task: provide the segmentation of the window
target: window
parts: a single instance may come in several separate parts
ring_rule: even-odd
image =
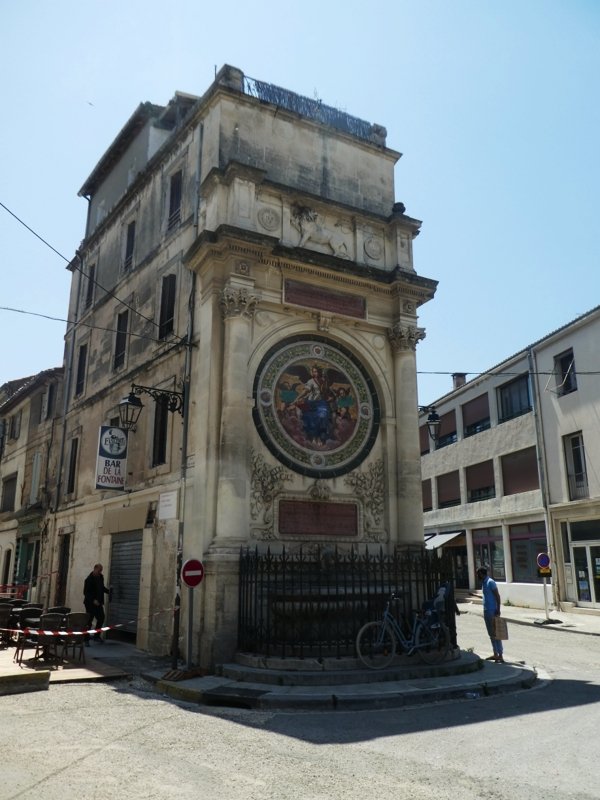
[[[468,437],[490,428],[490,418],[488,394],[486,393],[466,403],[462,407],[462,415],[464,432],[464,436]]]
[[[510,495],[539,489],[539,479],[537,461],[537,452],[535,446],[508,454],[501,458],[503,482],[503,495]]]
[[[567,477],[570,500],[575,500],[589,496],[583,438],[581,432],[563,437]]]
[[[530,523],[511,525],[509,530],[513,576],[514,582],[541,583],[543,579],[538,575],[537,556],[540,552],[547,552],[547,544],[545,526],[543,520]]]
[[[574,357],[572,349],[571,349],[554,358],[554,370],[556,378],[556,389],[559,396],[574,392],[577,388]]]
[[[78,443],[78,438],[71,439],[71,446],[68,467],[68,473],[66,487],[66,494],[73,494],[75,490],[76,475],[77,467]]]
[[[163,339],[173,332],[174,328],[175,298],[176,280],[176,276],[172,274],[163,277],[162,284],[159,324],[159,338]]]
[[[76,397],[82,394],[84,390],[85,382],[87,358],[87,351],[88,347],[87,344],[81,344],[79,349],[75,387],[75,395]]]
[[[54,411],[56,388],[56,384],[52,383],[47,386],[45,393],[43,392],[40,410],[40,422],[42,422],[53,417]]]
[[[39,499],[41,469],[42,457],[41,452],[37,451],[33,454],[31,473],[31,480],[29,502],[30,505],[34,505]]]
[[[95,264],[89,265],[88,272],[86,289],[85,302],[85,309],[91,308],[93,301],[94,297],[95,279],[95,273],[96,269]]]
[[[426,480],[422,481],[422,494],[423,512],[432,511],[432,490],[431,479]]]
[[[440,416],[440,423],[438,431],[438,439],[436,443],[436,449],[438,449],[453,443],[457,441],[456,412],[453,410]]]
[[[459,471],[455,471],[441,475],[436,478],[438,501],[438,509],[459,505],[461,504]]]
[[[495,484],[494,475],[493,462],[490,458],[490,460],[466,467],[466,476],[467,498],[469,503],[473,502],[477,502],[495,497]]]
[[[10,581],[10,570],[12,559],[12,549],[8,548],[5,552],[4,557],[4,561],[2,571],[2,584],[7,585]]]
[[[17,486],[17,473],[4,479],[2,483],[2,497],[0,511],[5,512],[11,512],[15,510],[15,506]]]
[[[126,230],[124,259],[123,264],[123,270],[126,271],[132,268],[135,242],[136,221],[132,221],[128,225]]]
[[[420,454],[424,455],[430,452],[430,437],[427,425],[422,425],[419,429],[420,450]]]
[[[525,374],[499,388],[498,391],[500,422],[506,421],[523,414],[531,411],[531,406],[528,375]]]
[[[11,416],[9,426],[9,439],[14,440],[18,439],[20,435],[21,425],[21,420],[22,412],[18,411],[17,413]]]
[[[160,397],[156,401],[155,408],[152,460],[152,466],[158,466],[166,463],[168,422],[168,399],[165,397]]]
[[[113,364],[113,368],[116,369],[122,366],[125,362],[127,343],[128,319],[128,311],[126,310],[117,315],[117,326]]]
[[[180,224],[181,218],[182,184],[182,173],[181,170],[171,175],[169,190],[169,209],[167,227],[169,231],[174,229]]]
[[[477,529],[473,531],[473,544],[476,569],[483,566],[488,570],[491,576],[496,580],[506,580],[506,571],[501,527],[495,526],[496,527]]]

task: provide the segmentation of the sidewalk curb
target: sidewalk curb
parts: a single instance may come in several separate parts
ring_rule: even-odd
[[[562,619],[553,624],[549,624],[532,619],[524,619],[518,618],[506,613],[506,607],[503,606],[502,617],[512,624],[534,627],[538,627],[546,629],[589,636],[600,636],[600,631],[593,631],[571,626],[571,623],[565,623]],[[473,614],[483,618],[483,610],[479,611],[470,609],[461,610],[461,614]],[[540,611],[540,619],[542,619],[543,611]]]
[[[411,680],[366,685],[362,684],[319,686],[299,691],[297,687],[252,683],[244,683],[212,676],[196,681],[194,685],[186,686],[147,675],[146,679],[153,680],[156,690],[176,700],[200,705],[241,708],[250,710],[277,711],[333,711],[378,710],[390,708],[410,707],[452,700],[473,700],[532,688],[540,685],[537,668],[522,664],[509,664],[505,674],[494,674],[493,667],[485,677],[481,671],[472,674],[474,679],[450,684],[451,678]]]
[[[28,673],[23,672],[19,674],[15,673],[6,675],[0,675],[0,696],[43,690],[48,690],[50,681],[50,672],[45,670]]]

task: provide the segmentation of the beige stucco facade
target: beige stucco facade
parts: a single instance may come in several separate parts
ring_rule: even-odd
[[[400,154],[386,147],[386,130],[245,77],[239,70],[225,66],[202,98],[177,94],[166,108],[143,103],[135,112],[80,191],[90,201],[86,237],[70,267],[73,277],[66,344],[67,402],[58,503],[50,521],[53,565],[68,553],[67,603],[79,609],[83,580],[95,562],[103,562],[108,583],[116,586],[115,564],[131,541],[139,571],[135,632],[137,645],[161,653],[170,651],[175,594],[182,591],[181,650],[190,610],[190,594],[176,585],[177,563],[193,557],[203,560],[206,578],[193,593],[192,659],[207,667],[231,656],[236,647],[239,548],[359,547],[369,543],[386,549],[423,542],[416,380],[416,346],[425,333],[418,325],[418,306],[434,297],[436,282],[416,274],[412,244],[421,224],[395,202],[394,168]],[[161,415],[154,399],[142,390],[144,409],[129,439],[126,490],[96,487],[96,466],[99,425],[118,426],[119,404],[132,385],[185,394],[184,412]],[[310,433],[307,395],[310,371],[319,376],[326,426]],[[289,358],[273,379],[268,359]],[[293,397],[283,400],[288,377],[297,378]]]

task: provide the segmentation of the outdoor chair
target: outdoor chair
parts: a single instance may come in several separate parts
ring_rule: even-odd
[[[58,613],[64,616],[68,615],[71,611],[71,607],[61,606],[56,606],[54,607],[48,608],[46,613]]]
[[[56,633],[64,629],[64,615],[60,614],[55,614],[47,613],[42,615],[40,619],[35,658],[42,658],[46,659],[52,657],[59,658],[59,649],[62,645],[63,636]]]
[[[11,638],[9,621],[10,621],[12,610],[10,605],[2,604],[0,607],[0,641],[3,645],[8,646]]]
[[[69,656],[69,651],[73,652],[71,658],[75,661],[75,655],[78,650],[78,660],[85,663],[85,640],[86,636],[82,632],[87,630],[89,621],[88,612],[71,612],[66,617],[66,633],[63,638],[62,657],[64,658]]]

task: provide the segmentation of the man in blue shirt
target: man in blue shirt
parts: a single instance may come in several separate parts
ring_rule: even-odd
[[[484,619],[493,650],[493,655],[489,658],[497,663],[504,663],[503,654],[503,645],[501,640],[494,638],[493,621],[495,617],[500,616],[501,600],[497,585],[493,579],[487,575],[487,569],[481,566],[477,571],[477,577],[482,581],[483,603]]]

